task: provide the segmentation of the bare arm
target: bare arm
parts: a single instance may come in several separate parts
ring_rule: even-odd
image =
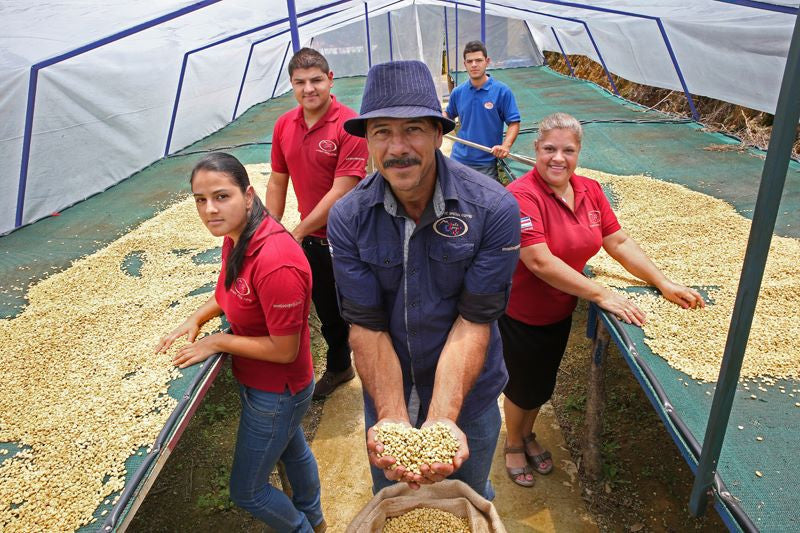
[[[393,456],[383,455],[383,445],[377,438],[376,428],[385,423],[398,423],[409,425],[408,413],[404,398],[402,371],[388,332],[372,330],[353,324],[350,329],[349,341],[353,352],[355,364],[363,386],[373,401],[377,413],[376,424],[367,430],[367,450],[370,464],[384,471],[385,477],[393,481],[405,481],[413,488],[419,488],[419,480],[415,481],[416,477],[401,466],[393,467],[397,460]]]
[[[327,224],[329,211],[336,201],[343,196],[357,185],[360,180],[354,176],[342,176],[334,179],[332,187],[308,215],[292,231],[292,235],[297,241],[301,241],[304,237]]]
[[[300,342],[300,333],[282,336],[269,336],[253,337],[241,336],[225,333],[217,333],[203,338],[182,348],[173,358],[173,363],[181,368],[189,366],[204,360],[213,354],[223,352],[252,359],[286,364],[294,361],[298,354]]]
[[[503,142],[501,145],[496,145],[492,148],[492,152],[495,157],[504,158],[508,156],[511,148],[519,133],[520,129],[520,122],[514,122],[509,125]]]
[[[364,387],[369,395],[373,400],[377,413],[377,420],[388,418],[399,419],[408,422],[407,408],[404,400],[402,371],[388,332],[371,330],[358,325],[353,324],[350,329],[349,341],[353,351],[355,365]]]
[[[701,295],[693,289],[675,283],[668,279],[648,257],[636,242],[621,229],[603,238],[603,247],[610,256],[617,261],[629,272],[638,278],[657,288],[665,298],[684,308],[704,307],[705,303]]]
[[[463,403],[476,381],[483,367],[490,338],[490,323],[475,323],[458,316],[451,329],[441,353],[437,366],[431,403],[426,421],[423,427],[439,422],[447,425],[460,445],[451,463],[438,463],[420,466],[421,475],[411,476],[414,484],[428,484],[443,480],[459,468],[469,457],[469,449],[466,436],[456,424]]]
[[[266,206],[271,215],[279,221],[281,220],[285,209],[285,204],[289,181],[289,174],[272,171],[267,185],[266,200]]]
[[[490,325],[470,322],[459,316],[454,323],[443,348],[437,366],[431,403],[427,419],[444,418],[456,422],[465,399],[478,377],[483,367],[490,336]]]
[[[155,350],[156,353],[165,353],[174,342],[176,340],[186,334],[188,342],[193,343],[201,327],[209,320],[222,314],[222,310],[218,304],[214,296],[209,299],[189,317],[177,328],[168,334],[161,338]]]
[[[523,263],[532,273],[553,287],[564,292],[593,302],[628,323],[632,323],[640,326],[644,323],[645,317],[644,313],[628,299],[591,280],[575,270],[559,258],[552,254],[546,243],[540,243],[525,247],[520,250],[520,259]]]

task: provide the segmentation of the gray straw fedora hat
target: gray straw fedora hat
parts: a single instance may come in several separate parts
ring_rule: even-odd
[[[348,120],[344,124],[344,129],[353,136],[365,137],[366,120],[370,118],[384,117],[393,118],[406,118],[429,117],[438,119],[442,125],[444,134],[454,130],[455,122],[442,116],[441,108],[430,72],[425,64],[419,61],[395,61],[376,65],[369,69],[364,90],[359,116]]]

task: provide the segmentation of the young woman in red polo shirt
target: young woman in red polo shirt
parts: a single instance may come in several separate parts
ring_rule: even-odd
[[[665,298],[685,308],[704,307],[704,301],[697,291],[672,282],[650,261],[635,241],[622,230],[598,182],[575,174],[582,140],[582,127],[575,118],[564,113],[556,113],[543,119],[539,125],[539,137],[535,142],[536,164],[534,169],[508,186],[520,205],[521,227],[520,260],[513,277],[511,294],[506,314],[498,320],[509,378],[505,392],[504,408],[507,433],[506,466],[509,477],[517,484],[528,487],[534,485],[533,470],[545,475],[553,469],[552,456],[537,441],[532,431],[539,409],[552,395],[560,362],[565,350],[578,297],[587,299],[626,322],[641,326],[646,316],[632,301],[581,274],[587,262],[601,247],[633,275],[658,288]]]
[[[222,266],[214,295],[179,327],[162,339],[155,351],[164,353],[176,339],[186,335],[189,343],[174,354],[173,363],[182,368],[203,361],[215,352],[231,353],[233,373],[239,382],[242,410],[230,480],[230,494],[233,501],[279,532],[323,531],[325,527],[320,502],[320,484],[316,462],[305,439],[300,423],[311,402],[314,385],[307,317],[310,309],[311,287],[310,267],[301,248],[281,224],[271,217],[253,190],[244,166],[232,155],[216,152],[203,157],[193,169],[190,181],[199,216],[213,236],[223,236]],[[267,481],[278,459],[283,461],[293,492],[291,500]],[[197,339],[201,325],[224,312],[233,333],[217,333]]]

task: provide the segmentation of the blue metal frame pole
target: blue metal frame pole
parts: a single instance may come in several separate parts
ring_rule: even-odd
[[[365,18],[366,40],[367,49],[368,67],[370,69],[372,65],[371,50],[371,44],[369,24],[369,14],[368,5],[366,1],[364,2]]]
[[[169,152],[179,105],[181,93],[187,67],[189,56],[195,53],[236,39],[286,22],[288,19],[283,19],[255,27],[250,29],[227,37],[195,49],[188,51],[184,54],[175,98],[165,147],[164,156],[168,156]],[[246,71],[244,75],[246,78]]]
[[[292,47],[295,54],[300,48],[300,42],[296,9],[295,2],[294,0],[286,0],[287,4],[288,16],[290,26]]]
[[[444,13],[444,22],[445,36],[446,54],[447,70],[448,76],[451,68],[450,55],[449,38],[448,27],[447,6],[443,7]]]
[[[292,43],[291,44],[291,40],[287,45],[276,79],[270,98],[274,98],[281,75],[288,53],[290,47]]]
[[[481,40],[486,46],[486,0],[481,0],[480,3],[481,32]]]
[[[238,108],[246,79],[254,48],[253,44],[251,44],[242,78],[238,92],[232,116],[231,121],[235,121],[238,109]]]
[[[704,513],[724,438],[752,323],[782,194],[800,113],[800,15],[796,19],[775,113],[772,133],[764,166],[740,279],[718,380],[707,424],[703,445],[690,500],[690,511],[697,516]]]
[[[456,63],[454,71],[454,82],[455,86],[458,86],[458,56],[461,55],[459,51],[458,42],[458,4],[456,1],[455,6],[455,49]]]
[[[688,103],[693,119],[699,122],[700,116],[695,107],[694,101],[679,66],[670,42],[662,23],[661,19],[657,17],[656,21],[664,42],[674,66]]]
[[[594,48],[603,67],[609,82],[615,95],[619,96],[619,93],[611,75],[599,50],[591,32],[589,30],[588,25],[584,24],[588,36]]]
[[[694,119],[699,121],[699,116],[696,112],[693,99],[679,65],[660,18],[658,17],[631,12],[579,3],[557,0],[530,0],[536,2],[557,5],[607,13],[617,14],[656,21],[658,27],[672,63],[685,94]],[[618,94],[616,90],[614,92]]]
[[[170,122],[164,156],[168,156],[171,145],[171,140],[175,125],[182,87],[189,55],[208,49],[213,47],[248,35],[287,22],[289,18],[285,18],[246,30],[189,51],[185,53],[181,71],[179,77],[179,81]],[[322,5],[299,14],[300,18],[312,14],[349,2],[349,0],[338,0],[331,3]],[[335,14],[345,10],[345,9],[332,13],[326,14],[298,25],[299,27],[321,19],[331,14]],[[269,38],[253,42],[253,45],[263,42]],[[275,35],[280,35],[291,30],[286,30]],[[246,78],[246,71],[244,75]]]
[[[387,12],[388,35],[389,45],[390,61],[393,61],[393,56],[392,37],[391,16],[391,12]]]
[[[554,28],[551,25],[551,30],[558,45],[561,51],[569,70],[572,77],[575,77],[575,73],[567,55],[560,41]]]
[[[39,62],[31,66],[29,78],[28,99],[27,99],[22,151],[15,220],[15,228],[19,228],[22,224],[29,163],[36,95],[38,83],[38,72],[42,69],[67,59],[72,58],[123,38],[129,36],[171,20],[217,3],[222,0],[204,0],[155,18],[119,32],[84,45],[75,49]]]
[[[800,15],[800,8],[795,8],[788,6],[780,6],[764,2],[749,0],[714,0],[723,3],[732,4],[746,7],[788,14],[793,14]]]

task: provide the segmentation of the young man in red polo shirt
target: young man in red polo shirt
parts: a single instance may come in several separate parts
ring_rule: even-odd
[[[328,346],[326,370],[315,387],[314,398],[325,398],[340,384],[353,378],[355,374],[351,362],[347,325],[340,315],[336,296],[331,259],[327,241],[326,228],[329,210],[336,201],[352,189],[365,175],[367,148],[364,139],[352,136],[343,130],[343,122],[357,115],[355,111],[339,103],[330,92],[333,85],[333,74],[324,56],[311,48],[301,48],[289,61],[288,70],[294,94],[299,106],[281,116],[276,123],[273,132],[271,158],[272,170],[267,187],[266,204],[270,213],[279,220],[283,216],[288,185],[290,178],[297,198],[301,221],[290,233],[301,243],[310,264],[313,278],[312,299],[322,325],[321,330]]]

